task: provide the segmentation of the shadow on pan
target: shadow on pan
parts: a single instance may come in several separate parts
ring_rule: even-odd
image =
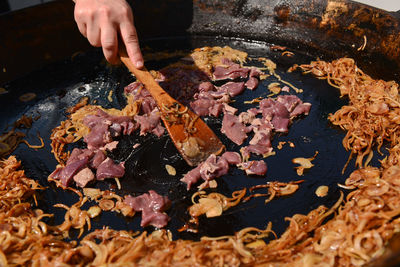
[[[268,222],[273,222],[273,230],[279,235],[285,230],[288,224],[283,218],[299,213],[305,214],[321,205],[332,206],[339,198],[339,189],[336,183],[343,183],[353,169],[354,163],[352,161],[343,176],[341,172],[349,154],[343,148],[341,143],[344,133],[330,125],[327,119],[328,115],[339,109],[348,100],[339,98],[339,92],[322,81],[298,72],[286,73],[287,69],[295,63],[308,63],[317,56],[305,52],[287,48],[294,53],[294,57],[286,57],[269,49],[269,44],[261,42],[253,42],[229,38],[196,37],[187,38],[156,39],[146,43],[148,53],[180,50],[189,52],[193,48],[205,46],[226,45],[248,52],[251,58],[268,57],[278,64],[277,73],[285,80],[304,90],[299,96],[303,101],[313,103],[310,115],[295,120],[287,135],[275,135],[272,143],[277,155],[264,159],[269,167],[266,177],[250,177],[245,175],[243,171],[233,168],[229,174],[218,179],[218,188],[214,190],[229,197],[233,191],[270,181],[281,181],[304,180],[299,189],[294,195],[274,200],[264,205],[264,198],[256,198],[228,210],[220,217],[212,218],[202,218],[198,234],[178,231],[189,217],[186,210],[191,203],[190,198],[194,191],[186,191],[186,185],[178,180],[190,169],[178,153],[166,134],[159,139],[151,135],[143,136],[134,135],[122,137],[116,150],[109,154],[113,159],[126,162],[126,174],[121,180],[122,189],[118,190],[114,181],[97,182],[94,187],[113,190],[121,195],[144,193],[151,189],[169,197],[173,203],[168,213],[171,218],[167,228],[172,231],[174,238],[198,240],[202,236],[217,236],[233,234],[243,228],[251,226],[265,228]],[[54,170],[56,163],[50,150],[50,131],[66,118],[64,112],[66,108],[73,105],[83,96],[89,96],[92,102],[107,108],[121,108],[126,104],[122,89],[135,79],[122,67],[113,67],[105,63],[100,50],[95,49],[68,60],[50,65],[3,86],[10,92],[0,97],[1,115],[0,127],[3,129],[24,114],[40,117],[26,133],[29,143],[38,142],[36,135],[38,131],[45,141],[45,148],[34,151],[21,144],[14,153],[22,162],[28,176],[38,180],[49,188],[40,194],[39,207],[46,212],[55,214],[52,224],[62,223],[64,211],[52,206],[57,203],[71,205],[77,201],[76,195],[56,188],[47,182],[47,176]],[[116,213],[104,212],[92,221],[92,230],[106,225],[114,229],[141,230],[139,213],[132,218],[126,218]],[[269,83],[278,81],[273,77],[269,77],[254,91],[247,90],[241,95],[236,97],[232,105],[241,112],[252,106],[242,102],[259,96],[266,97],[269,93],[267,87]],[[299,178],[290,159],[297,157],[312,157],[315,151],[319,151],[314,167]],[[220,133],[221,118],[204,118],[230,151],[240,151],[237,146]],[[179,58],[146,61],[148,69],[159,69],[175,61]],[[329,185],[329,195],[324,198],[317,198],[314,191],[321,185]],[[37,94],[35,99],[27,103],[19,101],[18,96],[31,91]],[[279,141],[293,141],[295,148],[284,146],[281,150],[275,149]],[[177,170],[177,176],[170,176],[165,169],[165,163],[174,166]],[[257,60],[249,60],[248,65],[260,66]],[[131,148],[136,142],[142,144],[136,149]],[[108,101],[112,90],[112,101]],[[151,232],[152,226],[145,229]]]

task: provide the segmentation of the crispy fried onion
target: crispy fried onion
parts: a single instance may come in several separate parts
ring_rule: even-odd
[[[356,171],[347,179],[345,184],[354,188],[342,205],[343,194],[331,209],[321,206],[306,215],[297,214],[287,219],[290,225],[280,238],[267,242],[263,239],[272,232],[270,223],[264,231],[250,227],[242,230],[235,235],[212,238],[203,237],[200,241],[177,240],[172,242],[168,231],[162,230],[149,234],[145,232],[138,236],[134,233],[104,229],[95,231],[83,238],[79,245],[74,242],[68,242],[61,240],[64,236],[60,227],[50,227],[41,220],[51,215],[44,214],[40,211],[32,211],[28,203],[17,204],[7,212],[0,213],[1,263],[5,265],[32,263],[53,265],[58,264],[90,264],[94,265],[113,264],[161,265],[167,263],[171,265],[188,264],[196,264],[206,266],[217,266],[221,265],[236,266],[242,265],[283,264],[294,267],[306,263],[310,266],[325,263],[330,266],[339,265],[360,265],[381,254],[383,246],[398,229],[400,210],[399,198],[400,194],[400,166],[393,166],[382,172],[378,169],[370,167]],[[100,199],[101,193],[95,190],[90,190],[85,193],[86,198]],[[77,207],[69,210],[79,218],[80,212]],[[327,223],[323,224],[336,210],[337,214]],[[241,196],[238,192],[233,198]],[[280,188],[278,183],[273,188]],[[72,225],[69,217],[67,223]]]
[[[318,61],[314,61],[307,65],[294,66],[293,69],[300,66],[304,73],[311,73],[319,79],[326,79],[330,85],[339,89],[342,96],[349,96],[349,105],[344,106],[334,114],[329,116],[329,120],[335,125],[339,126],[347,132],[343,140],[343,145],[347,150],[351,151],[350,158],[356,154],[356,166],[360,167],[368,165],[369,161],[372,157],[372,149],[376,145],[379,153],[385,139],[390,142],[390,155],[382,161],[382,166],[386,167],[400,163],[400,142],[398,130],[400,122],[400,106],[399,85],[393,81],[374,80],[357,67],[353,59],[349,58],[342,58],[332,62]],[[366,156],[367,160],[363,161]]]
[[[269,197],[265,201],[266,204],[276,197],[290,195],[297,191],[299,187],[298,184],[303,182],[303,180],[286,183],[282,182],[270,182],[266,184],[258,185],[249,188],[250,195],[245,197],[247,191],[246,188],[233,192],[231,197],[229,198],[219,193],[212,192],[208,194],[204,191],[198,191],[192,195],[192,203],[194,204],[187,209],[191,217],[190,220],[178,231],[184,231],[197,232],[197,227],[199,223],[199,216],[204,215],[205,214],[207,218],[221,216],[223,212],[232,207],[236,206],[241,202],[246,202],[255,197]],[[253,193],[253,191],[263,188],[268,188],[268,193]]]
[[[220,216],[226,210],[239,204],[245,195],[248,189],[244,188],[242,190],[234,191],[230,198],[223,195],[215,192],[207,194],[205,191],[199,191],[193,194],[191,198],[193,205],[188,208],[189,213],[191,217],[187,223],[181,228],[177,231],[182,231],[197,232],[197,228],[199,223],[199,217],[204,214],[205,214],[207,218]],[[196,197],[198,199],[196,202]]]
[[[287,183],[285,182],[280,182],[276,181],[265,184],[253,186],[249,188],[250,195],[243,199],[244,202],[246,202],[252,198],[257,197],[263,197],[270,196],[265,200],[265,204],[271,201],[276,197],[284,196],[293,194],[294,193],[298,190],[299,186],[298,184],[299,184],[305,181],[303,180],[300,180],[296,181],[292,181]],[[263,189],[261,188],[266,188],[268,189],[268,193],[254,193],[252,192],[258,189]]]
[[[306,158],[300,157],[292,159],[292,162],[296,164],[298,164],[300,165],[295,167],[295,168],[298,175],[301,176],[304,174],[304,170],[312,168],[315,165],[311,163],[314,159],[315,159],[319,152],[317,150],[312,158]]]
[[[114,211],[130,217],[134,216],[135,212],[132,207],[124,202],[122,197],[108,190],[102,191],[96,188],[83,188],[83,193],[85,197],[92,201],[96,202],[101,210],[106,211]]]
[[[90,230],[91,228],[91,222],[90,217],[87,211],[85,210],[81,210],[80,208],[80,204],[79,202],[69,207],[63,204],[55,204],[54,207],[63,208],[66,210],[63,223],[57,227],[64,235],[64,239],[69,237],[69,232],[70,228],[79,229],[79,233],[78,238],[83,234],[85,225],[87,224],[87,229]]]
[[[273,61],[264,57],[261,57],[257,59],[267,67],[265,68],[269,71],[270,75],[274,76],[279,81],[285,84],[291,88],[297,93],[302,93],[303,91],[303,90],[298,88],[289,82],[286,81],[281,78],[275,71],[277,66],[276,65]],[[262,69],[264,68],[259,68]]]
[[[24,201],[35,193],[35,190],[40,189],[44,189],[37,182],[33,180],[26,177],[24,171],[20,170],[21,164],[13,155],[8,158],[0,161],[0,212],[5,212],[10,210],[15,205]]]
[[[224,211],[239,204],[242,199],[246,193],[246,188],[241,189],[243,190],[236,191],[232,193],[232,197],[227,197],[219,193],[212,193],[206,194],[205,190],[194,193],[192,197],[192,201],[193,205],[189,209],[189,214],[193,217],[197,217],[204,214],[208,217],[216,217],[221,215],[223,211]],[[198,196],[198,202],[194,201]]]
[[[64,189],[69,190],[77,194],[79,198],[78,202],[69,207],[63,204],[57,204],[53,207],[63,208],[66,210],[63,223],[55,228],[63,233],[64,238],[68,238],[70,229],[79,229],[78,239],[83,234],[86,226],[89,231],[91,228],[91,219],[99,215],[103,211],[113,211],[121,213],[125,216],[134,216],[135,212],[130,205],[124,203],[122,197],[108,190],[102,191],[100,189],[92,188],[83,188],[83,194],[77,189],[70,187],[63,187]],[[82,210],[81,208],[88,200],[96,202],[98,205],[91,206],[88,210]],[[62,186],[59,181],[55,181],[57,185]]]
[[[32,221],[37,222],[41,227],[39,232],[35,232],[29,227],[22,227],[26,230],[21,235],[25,240],[21,243],[14,243],[10,250],[1,248],[3,263],[13,264],[30,262],[34,265],[45,264],[52,265],[63,264],[106,265],[111,264],[116,265],[177,266],[195,265],[204,266],[240,266],[246,264],[250,266],[261,264],[279,259],[283,262],[292,251],[296,252],[306,244],[312,244],[301,240],[337,208],[335,205],[331,210],[321,207],[307,215],[294,215],[290,221],[289,230],[279,239],[266,243],[264,239],[275,235],[272,229],[272,224],[268,223],[266,229],[262,230],[252,227],[245,228],[232,236],[224,236],[212,238],[204,236],[200,241],[178,240],[173,241],[169,232],[165,230],[154,231],[151,235],[145,232],[141,234],[124,231],[116,231],[105,228],[101,230],[97,230],[85,236],[80,243],[62,241],[59,234],[51,231],[51,227],[41,224],[43,216],[38,216],[31,212],[29,220],[20,222],[20,226]],[[10,239],[22,242],[16,232],[2,231],[0,235],[7,235],[6,244],[10,244]],[[20,252],[28,250],[25,254]],[[2,224],[2,228],[8,227]],[[303,230],[307,234],[302,234]],[[23,212],[27,212],[24,208]]]
[[[62,241],[62,237],[50,235],[51,229],[42,219],[53,216],[49,214],[45,214],[40,210],[32,210],[30,203],[27,202],[32,195],[35,201],[35,190],[44,189],[37,182],[26,177],[24,171],[20,169],[22,163],[16,159],[13,155],[8,158],[0,161],[0,261],[0,266],[24,266],[32,263],[35,257],[37,263],[40,255],[50,253],[49,255],[60,255],[64,249],[71,248],[75,245],[74,242],[69,243]]]

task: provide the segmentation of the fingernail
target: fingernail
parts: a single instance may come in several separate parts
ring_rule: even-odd
[[[137,69],[138,68],[142,68],[144,64],[143,61],[137,61],[136,64]]]

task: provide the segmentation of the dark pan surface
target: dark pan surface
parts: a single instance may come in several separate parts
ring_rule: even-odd
[[[248,177],[240,170],[232,168],[229,174],[219,179],[217,191],[228,196],[236,190],[271,181],[288,181],[304,179],[298,191],[292,196],[276,199],[266,205],[264,203],[265,198],[256,198],[228,210],[220,217],[208,219],[202,217],[198,234],[177,231],[188,218],[186,211],[191,202],[190,198],[194,191],[187,192],[184,184],[178,180],[190,169],[178,154],[167,135],[157,139],[152,136],[141,137],[137,136],[123,137],[120,141],[117,151],[109,155],[116,160],[126,160],[126,176],[121,180],[122,188],[119,194],[138,194],[153,189],[162,194],[167,194],[173,203],[168,213],[172,219],[166,228],[172,231],[174,238],[197,239],[202,236],[217,236],[231,234],[245,227],[251,226],[264,228],[270,220],[273,224],[273,229],[279,236],[289,224],[284,218],[299,213],[304,214],[321,205],[332,206],[337,200],[340,194],[336,183],[343,183],[354,168],[353,161],[342,176],[341,171],[349,155],[344,149],[341,143],[344,133],[330,124],[327,119],[329,113],[333,113],[346,103],[347,99],[340,99],[338,91],[325,82],[297,72],[289,74],[285,71],[295,63],[308,63],[319,55],[287,48],[296,54],[292,58],[281,56],[281,52],[270,51],[269,44],[261,42],[252,42],[236,39],[208,37],[161,39],[146,42],[149,52],[182,50],[189,51],[194,48],[203,46],[226,45],[248,52],[251,57],[268,57],[278,64],[277,73],[285,80],[304,90],[299,96],[303,101],[313,103],[309,116],[295,120],[287,135],[276,135],[273,140],[273,146],[277,156],[265,158],[269,168],[266,177]],[[29,143],[38,143],[36,135],[38,131],[45,141],[45,148],[35,151],[21,144],[14,153],[22,162],[28,176],[38,180],[49,188],[40,194],[39,207],[46,212],[56,214],[50,223],[58,224],[63,221],[64,210],[52,207],[57,203],[74,204],[77,200],[76,195],[56,188],[47,182],[47,177],[56,166],[56,161],[50,151],[50,133],[65,117],[64,109],[73,105],[83,96],[89,96],[91,101],[108,108],[112,107],[119,108],[124,106],[123,88],[134,80],[124,67],[111,67],[105,63],[100,50],[95,49],[86,53],[46,67],[17,80],[3,85],[10,92],[0,96],[0,127],[3,129],[24,114],[41,116],[26,133]],[[92,221],[92,229],[101,228],[106,225],[114,229],[140,230],[140,215],[128,219],[115,213],[104,212]],[[255,91],[246,90],[244,94],[237,97],[232,105],[241,111],[250,107],[242,102],[256,97],[269,95],[266,85],[277,80],[271,77],[262,82]],[[315,166],[301,177],[297,176],[291,159],[295,157],[312,157],[316,150],[320,152],[314,162]],[[205,118],[229,149],[238,151],[238,147],[219,132],[221,118]],[[150,69],[158,69],[175,61],[171,60],[150,61],[145,64]],[[329,185],[329,195],[324,198],[317,198],[314,191],[321,185]],[[28,103],[19,102],[18,97],[27,92],[37,93],[37,98]],[[114,181],[97,182],[96,187],[118,191]],[[168,175],[164,168],[164,164],[172,164],[177,170],[178,174],[174,177]],[[279,141],[291,141],[295,143],[295,149],[285,145],[282,150],[275,149]],[[136,141],[142,144],[137,150],[133,151],[129,149]],[[107,100],[110,90],[113,90],[112,103]],[[255,61],[249,61],[250,65],[261,66]],[[151,231],[152,227],[145,228]]]

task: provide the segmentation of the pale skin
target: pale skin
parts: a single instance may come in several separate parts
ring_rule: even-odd
[[[74,16],[80,32],[86,37],[91,45],[97,47],[102,47],[105,58],[112,64],[116,64],[119,62],[118,51],[119,42],[122,41],[126,48],[129,57],[133,64],[139,69],[143,67],[143,57],[139,45],[137,33],[133,21],[133,16],[132,11],[128,3],[124,0],[74,0],[75,4]]]

